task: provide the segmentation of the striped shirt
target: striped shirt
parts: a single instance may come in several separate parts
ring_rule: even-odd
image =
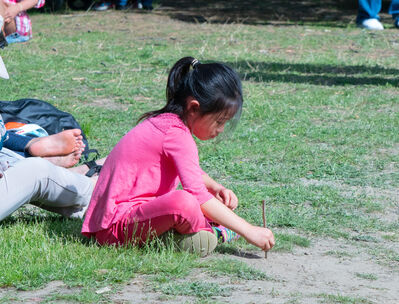
[[[26,11],[21,11],[15,18],[17,33],[21,35],[22,36],[27,36],[32,37],[32,28],[31,21]],[[36,3],[35,8],[40,8],[44,6],[45,2],[45,0],[38,0],[37,5]],[[18,3],[22,1],[23,0],[3,0],[7,3],[14,4],[16,5]]]

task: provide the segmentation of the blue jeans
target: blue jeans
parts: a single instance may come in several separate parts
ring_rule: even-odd
[[[142,0],[138,2],[141,2],[144,7],[148,7],[152,6],[152,4],[153,0]]]
[[[359,6],[357,20],[358,25],[366,19],[374,18],[379,20],[380,19],[378,15],[381,9],[382,4],[382,0],[359,0]],[[389,9],[388,13],[391,14],[393,19],[394,19],[399,16],[399,0],[392,0]]]

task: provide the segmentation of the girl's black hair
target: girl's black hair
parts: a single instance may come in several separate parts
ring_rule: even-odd
[[[159,115],[163,113],[173,113],[178,115],[183,122],[186,122],[186,104],[188,97],[192,97],[199,102],[201,115],[223,112],[238,121],[241,114],[243,99],[241,82],[238,75],[233,69],[222,63],[212,63],[202,64],[192,57],[184,57],[176,62],[170,71],[166,89],[166,95],[167,103],[163,108],[143,114],[139,119],[140,120]]]

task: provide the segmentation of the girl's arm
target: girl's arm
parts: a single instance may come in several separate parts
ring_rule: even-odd
[[[218,200],[215,198],[213,198],[201,205],[201,209],[205,216],[213,221],[226,227],[232,230],[241,235],[250,243],[266,251],[271,249],[274,246],[275,242],[273,233],[269,229],[255,226],[250,224],[242,218],[237,215],[231,210]]]
[[[202,177],[207,190],[226,206],[233,210],[237,208],[238,204],[238,200],[236,196],[232,190],[228,189],[227,189],[220,184],[218,183],[209,176],[207,174],[203,174]]]

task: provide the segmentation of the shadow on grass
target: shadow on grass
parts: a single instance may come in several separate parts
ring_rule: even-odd
[[[252,252],[246,251],[241,250],[234,247],[222,244],[216,247],[216,252],[220,253],[221,254],[233,255],[236,256],[249,259],[261,259],[262,257]]]
[[[3,220],[0,225],[5,228],[21,223],[28,225],[42,225],[50,238],[54,238],[62,240],[63,242],[70,241],[78,241],[88,245],[93,242],[81,234],[82,220],[76,219],[68,219],[54,213],[44,211],[37,208],[24,210],[23,211],[19,210],[17,216],[11,216]]]
[[[242,79],[259,82],[279,82],[302,83],[331,86],[340,85],[367,85],[382,86],[389,85],[399,87],[399,80],[397,76],[399,73],[399,69],[387,68],[376,66],[340,66],[320,64],[302,64],[290,63],[268,62],[240,61],[227,63],[238,71]]]
[[[257,25],[276,24],[287,25],[286,21],[297,23],[308,22],[337,27],[346,27],[348,23],[354,22],[357,12],[357,1],[337,0],[302,0],[298,1],[284,0],[249,0],[245,1],[235,0],[209,0],[205,1],[201,0],[158,0],[159,7],[155,10],[164,13],[172,18],[180,21],[198,23],[206,22],[213,23],[240,23]],[[386,3],[383,4],[385,9]]]

